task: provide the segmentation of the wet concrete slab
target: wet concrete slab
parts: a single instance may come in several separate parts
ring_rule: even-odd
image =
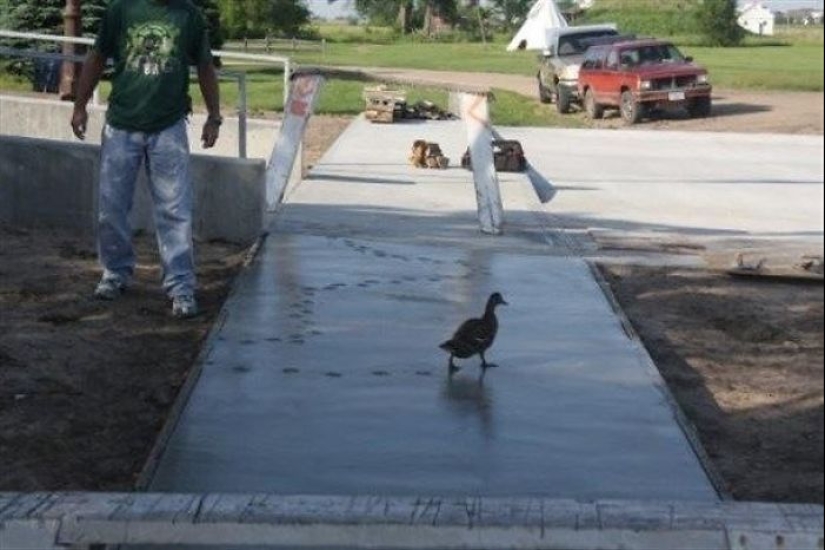
[[[463,151],[464,136],[462,123],[379,126],[360,121],[351,126],[304,182],[290,190],[256,262],[239,279],[227,305],[224,322],[212,339],[201,376],[163,454],[150,486],[152,490],[184,492],[269,492],[282,494],[539,496],[590,500],[600,498],[717,500],[716,493],[674,415],[658,374],[637,342],[628,338],[586,263],[569,248],[547,237],[546,219],[523,174],[502,176],[506,234],[495,238],[478,233],[471,175],[462,169],[416,170],[405,162],[413,139],[436,140],[455,162]],[[461,362],[463,370],[449,378],[446,355],[438,347],[464,319],[481,315],[487,295],[499,290],[511,305],[499,309],[500,331],[487,359],[499,365],[482,375],[477,358]]]
[[[258,261],[240,283],[198,385],[152,484],[154,490],[195,491],[263,491],[288,494],[433,494],[599,498],[715,499],[716,495],[675,420],[654,373],[646,366],[636,345],[628,339],[584,262],[547,257],[402,245],[355,239],[272,235]],[[463,369],[452,378],[447,375],[447,356],[437,347],[465,317],[480,315],[487,295],[500,290],[511,304],[498,310],[502,329],[487,359],[499,365],[482,376],[477,359],[462,361]]]

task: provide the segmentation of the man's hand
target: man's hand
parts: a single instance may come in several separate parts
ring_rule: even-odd
[[[221,123],[220,118],[216,118],[209,117],[204,125],[201,138],[203,148],[207,149],[214,146],[219,136],[219,132]]]
[[[76,106],[73,112],[71,123],[72,129],[76,137],[81,140],[85,140],[86,132],[88,121],[88,114],[85,107]]]

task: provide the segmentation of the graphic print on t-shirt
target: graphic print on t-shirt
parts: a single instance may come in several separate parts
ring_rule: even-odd
[[[174,53],[176,45],[176,40],[180,30],[169,24],[158,22],[154,22],[134,26],[127,31],[126,56],[126,70],[135,72],[147,76],[157,76],[161,74],[173,72],[179,62]]]

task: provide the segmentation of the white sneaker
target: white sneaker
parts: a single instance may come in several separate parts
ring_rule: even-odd
[[[173,298],[172,312],[173,316],[179,319],[186,319],[194,317],[198,315],[198,309],[196,299],[191,295],[181,295]]]
[[[115,300],[126,291],[126,285],[120,279],[103,276],[95,289],[94,294],[95,298],[102,300],[111,301]]]

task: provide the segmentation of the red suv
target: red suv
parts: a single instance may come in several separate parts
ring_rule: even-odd
[[[584,108],[590,118],[597,119],[602,117],[605,108],[618,108],[624,121],[629,124],[638,123],[651,109],[678,106],[684,106],[692,117],[708,117],[711,112],[711,86],[705,69],[693,63],[692,58],[686,57],[669,41],[646,39],[626,41],[607,45],[592,46],[587,51],[579,73],[578,84],[579,97],[583,98]]]

